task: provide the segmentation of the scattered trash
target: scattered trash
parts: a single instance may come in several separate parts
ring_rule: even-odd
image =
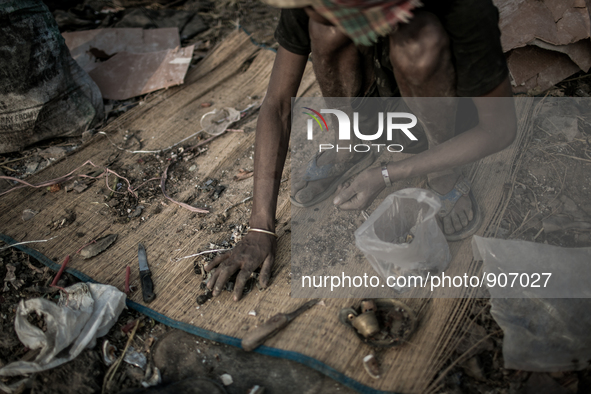
[[[220,380],[221,379],[224,386],[228,386],[232,384],[233,382],[232,376],[228,374],[224,374],[220,376]]]
[[[285,314],[281,313],[275,315],[265,322],[247,333],[242,340],[241,344],[243,349],[246,351],[251,351],[262,345],[265,341],[273,336],[289,324],[292,320],[318,303],[318,300],[312,300],[307,302],[293,312]]]
[[[129,364],[137,367],[143,370],[145,370],[147,362],[147,358],[143,353],[136,351],[134,347],[130,346],[127,351],[124,357],[123,361]]]
[[[408,341],[415,329],[416,325],[416,316],[410,307],[400,301],[393,299],[375,299],[362,301],[362,305],[359,309],[351,308],[343,308],[339,313],[339,321],[354,330],[358,337],[364,342],[376,347],[385,347],[398,346]],[[375,329],[376,324],[378,328],[377,332]]]
[[[115,353],[116,353],[117,348],[113,345],[107,340],[106,339],[103,343],[102,349],[103,361],[104,362],[106,366],[110,366],[115,362],[117,358]]]
[[[211,291],[206,291],[206,293],[201,295],[197,296],[196,301],[198,305],[202,305],[206,303],[207,301],[213,297]]]
[[[25,209],[23,212],[22,216],[22,220],[25,221],[27,221],[31,219],[37,214],[40,212],[29,209]]]
[[[363,359],[363,365],[366,371],[371,377],[375,379],[379,379],[380,377],[380,367],[378,362],[376,358],[373,354],[372,354],[365,356]]]
[[[355,239],[357,247],[362,251],[376,272],[384,278],[392,276],[420,275],[425,276],[427,272],[436,273],[445,270],[451,260],[451,256],[446,239],[438,225],[435,217],[441,206],[439,199],[432,193],[422,189],[411,188],[401,190],[388,196],[359,228],[355,232]],[[396,287],[397,291],[411,288],[401,288]]]
[[[116,234],[109,234],[99,239],[95,242],[88,245],[81,249],[79,253],[84,259],[88,259],[97,255],[101,253],[111,246],[116,240],[118,235]]]
[[[138,255],[140,278],[141,282],[142,294],[144,302],[148,303],[154,300],[156,296],[154,292],[154,287],[153,282],[151,276],[151,272],[148,265],[147,255],[144,246],[140,243],[138,246]]]
[[[115,323],[119,315],[125,306],[126,295],[112,286],[90,283],[78,283],[65,289],[57,305],[51,301],[41,298],[30,299],[19,303],[15,320],[15,329],[20,340],[28,349],[41,349],[34,361],[18,361],[0,368],[0,376],[15,376],[39,372],[56,367],[75,358],[86,348],[90,348],[95,346],[97,338],[105,335]],[[45,332],[28,322],[27,317],[31,312],[44,317],[47,328]]]
[[[250,390],[246,393],[249,394],[264,394],[265,390],[264,387],[257,385],[256,385],[249,389]]]
[[[140,216],[142,212],[145,207],[142,205],[138,205],[133,212],[128,215],[129,218],[134,218]]]
[[[467,375],[479,381],[487,381],[480,361],[478,357],[475,356],[470,358],[462,363],[460,365],[466,374]]]
[[[212,197],[211,196],[212,200],[217,200],[225,190],[226,188],[226,186],[222,185],[218,185],[214,190]]]
[[[24,283],[24,281],[20,279],[17,279],[15,272],[16,272],[16,268],[14,265],[10,264],[6,264],[5,266],[7,271],[4,280],[4,285],[3,292],[5,292],[9,290],[9,286],[8,288],[9,283],[16,289],[18,290]]]
[[[77,180],[74,180],[74,181],[64,186],[64,190],[67,192],[74,190],[78,193],[82,193],[84,191],[89,187]]]
[[[162,381],[160,370],[156,367],[155,366],[153,367],[149,367],[146,371],[146,377],[141,383],[144,388],[155,386],[161,383]]]
[[[251,316],[257,316],[257,314],[255,310],[252,310],[248,312],[248,315]]]
[[[249,178],[253,176],[253,171],[249,170],[246,170],[241,168],[238,172],[234,177],[234,181],[240,181]]]
[[[52,193],[55,193],[61,190],[61,184],[60,186],[59,182],[48,187],[48,191]]]
[[[241,119],[240,112],[233,108],[227,107],[220,110],[216,109],[203,115],[200,122],[204,131],[213,136],[220,135],[233,123]]]

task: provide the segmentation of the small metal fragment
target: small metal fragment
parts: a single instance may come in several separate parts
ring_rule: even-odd
[[[129,364],[137,367],[143,370],[146,368],[147,361],[146,356],[142,353],[138,352],[131,346],[130,346],[127,351],[124,357],[123,361],[124,361]]]
[[[81,256],[86,259],[93,257],[99,254],[108,248],[112,244],[117,240],[117,234],[109,234],[99,239],[95,242],[83,248],[80,252]]]
[[[115,362],[117,357],[116,357],[115,353],[117,348],[113,345],[107,340],[105,340],[103,344],[102,349],[103,360],[106,366],[110,366],[111,365]]]
[[[363,364],[366,371],[371,377],[375,379],[379,379],[380,377],[380,368],[379,364],[377,360],[373,354],[364,357],[363,360]]]

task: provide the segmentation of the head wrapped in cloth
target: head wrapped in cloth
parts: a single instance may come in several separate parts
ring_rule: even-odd
[[[309,6],[337,27],[357,45],[372,46],[380,36],[386,36],[396,30],[398,23],[408,23],[413,15],[411,11],[415,8],[422,6],[421,0],[393,0],[389,1],[377,0],[262,0],[268,4],[280,8],[301,8]]]

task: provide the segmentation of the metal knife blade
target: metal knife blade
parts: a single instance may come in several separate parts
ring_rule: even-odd
[[[142,293],[144,302],[148,303],[155,299],[154,287],[149,268],[147,260],[147,256],[146,251],[143,245],[139,242],[138,249],[138,257],[140,277],[141,281]]]
[[[143,244],[139,243],[138,248],[138,254],[139,268],[140,272],[150,271],[149,269],[145,247],[144,248]]]

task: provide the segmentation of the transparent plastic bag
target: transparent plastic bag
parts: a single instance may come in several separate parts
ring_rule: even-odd
[[[591,354],[591,313],[591,292],[588,287],[591,280],[591,248],[567,248],[531,242],[478,237],[474,236],[472,242],[474,259],[483,261],[483,269],[488,289],[491,295],[491,314],[504,332],[503,348],[504,368],[540,372],[554,372],[587,369]]]
[[[425,276],[428,272],[435,274],[446,269],[451,259],[449,248],[444,235],[438,225],[435,216],[439,212],[441,205],[438,197],[428,190],[413,188],[398,191],[388,196],[362,225],[355,232],[356,245],[364,254],[376,272],[386,279],[390,276],[420,275]]]
[[[233,123],[240,120],[240,112],[232,107],[227,107],[222,109],[216,109],[203,115],[200,122],[202,127],[204,131],[213,136],[218,135],[222,133]]]

